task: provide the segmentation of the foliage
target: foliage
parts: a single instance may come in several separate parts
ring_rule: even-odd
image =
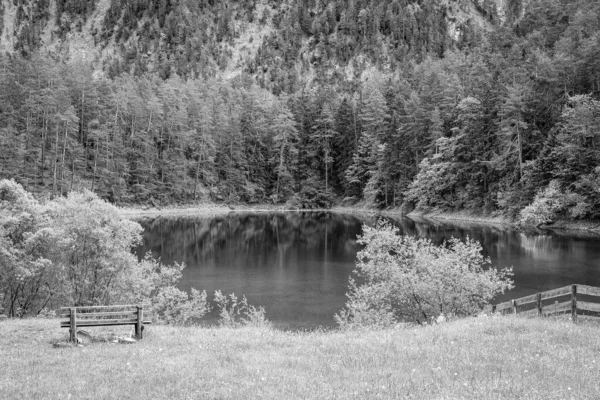
[[[575,193],[567,192],[562,191],[558,180],[552,180],[546,188],[540,190],[536,195],[533,202],[521,211],[521,222],[538,225],[547,224],[555,222],[558,217],[567,215],[574,218],[586,215],[591,206],[586,202],[584,197]]]
[[[496,295],[512,288],[512,269],[498,270],[490,266],[490,260],[482,257],[480,244],[469,239],[465,242],[455,239],[436,247],[428,240],[399,235],[399,230],[388,223],[381,221],[374,227],[363,226],[363,233],[358,242],[365,246],[357,255],[357,267],[355,272],[361,283],[351,279],[346,306],[336,317],[336,321],[344,328],[360,326],[385,326],[401,322],[427,323],[441,315],[463,317],[477,313]]]
[[[426,158],[419,164],[419,172],[409,186],[405,194],[405,201],[413,204],[420,209],[425,209],[428,207],[434,206],[443,208],[451,205],[451,193],[454,181],[452,171],[452,165],[448,162],[442,162],[432,163]]]
[[[168,322],[184,323],[192,317],[199,317],[207,312],[206,294],[193,291],[190,297],[174,287],[181,276],[182,265],[166,266],[148,256],[140,262],[131,250],[141,239],[141,228],[138,223],[120,218],[116,208],[102,200],[89,191],[73,192],[42,205],[13,180],[0,180],[0,287],[1,299],[0,310],[12,317],[39,314],[45,310],[67,305],[75,306],[150,302],[157,306],[158,315]]]
[[[205,290],[201,292],[194,288],[191,289],[191,294],[188,294],[172,286],[168,286],[158,291],[156,296],[152,298],[152,311],[157,314],[159,321],[168,324],[184,325],[202,318],[206,313],[210,312],[210,306],[207,302],[207,295]]]
[[[339,197],[378,208],[398,206],[463,210],[513,217],[534,200],[535,193],[557,179],[563,191],[583,196],[568,218],[599,218],[600,204],[595,168],[600,164],[600,65],[598,57],[600,5],[597,1],[481,1],[473,2],[417,0],[299,1],[188,1],[138,0],[132,3],[113,0],[98,8],[96,0],[63,1],[16,5],[14,53],[0,56],[0,178],[13,178],[35,194],[57,196],[84,187],[112,202],[165,203],[202,200],[231,202],[292,204],[298,207],[317,207]],[[38,53],[49,17],[56,16],[59,37],[80,29],[93,40],[102,59],[67,58],[59,48],[50,59]],[[87,33],[90,15],[105,19]]]
[[[269,326],[270,322],[266,318],[266,313],[263,307],[256,307],[249,304],[245,295],[239,300],[237,296],[233,293],[226,295],[219,290],[215,291],[214,299],[219,315],[219,325],[227,327],[254,326],[254,327],[265,326]]]
[[[329,209],[333,204],[333,195],[331,191],[326,191],[323,184],[315,178],[313,177],[306,180],[301,183],[301,189],[299,193],[293,194],[287,202],[285,207],[301,209]]]
[[[44,227],[46,220],[43,216],[38,202],[18,184],[13,180],[0,180],[0,300],[2,300],[0,311],[12,317],[20,317],[33,311],[37,312],[45,307],[53,297],[53,286],[61,282],[57,279],[57,269],[45,254],[46,247],[53,244],[48,231]]]

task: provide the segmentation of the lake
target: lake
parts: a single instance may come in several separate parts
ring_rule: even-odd
[[[137,221],[144,227],[143,244],[138,250],[139,256],[150,250],[165,263],[184,262],[186,266],[179,287],[187,291],[192,287],[209,292],[210,298],[217,289],[240,296],[245,294],[250,304],[265,307],[268,318],[278,327],[285,329],[312,329],[318,326],[328,327],[335,326],[333,315],[344,306],[348,279],[354,268],[356,253],[359,249],[356,240],[363,224],[373,225],[378,217],[321,212],[237,213],[208,217],[144,218]],[[514,270],[515,289],[497,299],[499,301],[576,283],[600,286],[600,236],[569,236],[555,233],[525,232],[502,226],[487,226],[385,217],[399,227],[402,233],[430,239],[437,245],[452,237],[464,239],[468,236],[480,242],[483,248],[483,254],[490,257],[493,265],[500,268],[512,266]]]

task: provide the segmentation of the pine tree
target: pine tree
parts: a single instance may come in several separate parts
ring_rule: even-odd
[[[324,170],[325,191],[329,192],[330,179],[331,173],[331,165],[334,160],[332,156],[332,142],[335,135],[335,111],[332,104],[325,103],[322,107],[320,114],[313,127],[313,134],[312,136],[318,150],[319,159],[322,161],[322,166]]]
[[[384,154],[390,129],[389,124],[390,115],[388,107],[384,98],[376,84],[372,84],[367,87],[367,95],[362,106],[360,115],[362,128],[362,132],[357,149],[353,156],[353,161],[346,173],[346,180],[352,186],[351,195],[356,196],[358,190],[363,198],[368,199],[373,203],[382,196],[387,205],[388,188],[390,188],[388,174],[383,169],[385,165]]]
[[[297,144],[298,142],[298,131],[292,113],[284,104],[280,104],[277,110],[272,123],[274,147],[271,160],[274,165],[276,180],[273,196],[274,201],[278,202],[287,198],[295,191],[295,180],[298,152]]]
[[[346,195],[348,191],[347,182],[345,179],[346,172],[352,162],[352,156],[356,149],[356,138],[358,135],[354,111],[352,105],[348,99],[344,98],[339,106],[335,123],[335,131],[333,139],[333,168],[332,172],[334,179],[335,185],[341,188]]]
[[[440,139],[442,139],[444,135],[443,121],[440,114],[439,108],[436,107],[433,112],[431,112],[430,116],[428,133],[429,135],[429,142],[430,144],[428,148],[430,154],[433,153],[434,157],[439,155],[440,151],[439,145]]]
[[[518,170],[518,180],[521,181],[523,177],[523,148],[524,146],[523,139],[528,126],[524,119],[526,110],[525,99],[526,94],[524,86],[514,84],[507,87],[507,92],[505,100],[500,109],[499,133],[500,153],[492,160],[498,169],[511,171]]]

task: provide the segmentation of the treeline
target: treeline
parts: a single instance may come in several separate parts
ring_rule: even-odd
[[[256,87],[240,87],[215,81],[183,80],[177,77],[163,81],[154,76],[136,77],[123,75],[113,80],[94,80],[90,66],[83,64],[62,65],[38,56],[29,60],[3,57],[0,61],[1,109],[1,175],[14,178],[32,191],[62,195],[74,189],[84,187],[114,201],[145,201],[153,197],[158,200],[173,201],[206,198],[234,201],[265,201],[268,196],[288,197],[296,188],[288,185],[298,143],[298,134],[293,117],[285,102]]]
[[[2,57],[0,68],[0,133],[2,144],[1,176],[14,177],[30,190],[59,195],[82,185],[113,201],[187,201],[197,199],[237,202],[276,202],[301,207],[324,207],[335,201],[360,202],[377,207],[397,206],[480,211],[514,216],[533,201],[528,217],[537,222],[559,214],[574,218],[598,218],[600,211],[600,104],[597,99],[600,92],[600,6],[596,2],[544,1],[533,1],[516,24],[492,30],[478,43],[462,50],[444,50],[442,58],[434,51],[420,61],[418,56],[400,59],[393,68],[383,63],[366,66],[357,76],[333,76],[327,68],[276,95],[261,82],[261,74],[243,73],[233,80],[181,77],[174,70],[166,80],[154,73],[121,74],[112,79],[94,79],[90,65],[57,63],[39,56],[28,58]]]

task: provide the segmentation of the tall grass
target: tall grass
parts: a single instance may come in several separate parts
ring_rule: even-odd
[[[252,399],[363,399],[367,398],[398,399],[597,399],[600,391],[600,327],[588,324],[574,325],[565,321],[555,320],[487,317],[469,319],[433,326],[375,331],[320,332],[298,333],[277,331],[271,328],[215,328],[148,326],[144,339],[132,345],[96,343],[80,348],[53,348],[51,343],[66,339],[66,330],[58,328],[58,320],[29,320],[0,322],[0,398],[29,399],[63,398],[80,399]]]

